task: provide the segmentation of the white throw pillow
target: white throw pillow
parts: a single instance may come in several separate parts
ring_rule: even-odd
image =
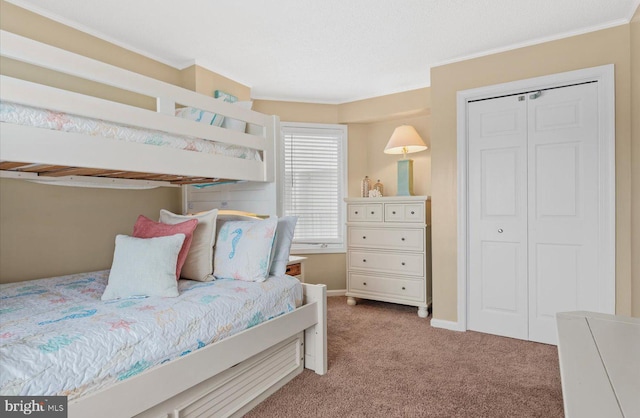
[[[223,224],[218,234],[215,250],[214,271],[215,278],[227,278],[239,280],[260,282],[265,280],[269,275],[270,258],[277,225],[277,218],[270,218],[262,221],[228,221]]]
[[[174,297],[179,296],[176,277],[176,266],[179,253],[186,235],[180,233],[175,235],[153,238],[137,238],[124,235],[116,235],[115,250],[107,285],[101,299],[106,300],[145,296]]]
[[[195,108],[191,107],[185,107],[177,109],[176,108],[175,115],[179,117],[219,127],[221,126],[224,120],[224,116],[218,114]]]
[[[225,117],[222,123],[221,127],[223,128],[230,129],[235,131],[244,132],[246,131],[246,122],[228,117]],[[242,107],[246,109],[252,109],[252,101],[239,101],[234,103],[234,104]]]
[[[159,221],[168,224],[177,224],[192,219],[198,219],[198,224],[193,234],[193,237],[189,251],[181,272],[182,278],[200,281],[208,281],[213,280],[213,248],[215,243],[216,233],[216,219],[218,211],[217,209],[192,215],[178,215],[164,209],[161,209]]]
[[[279,217],[277,226],[270,271],[270,275],[277,276],[282,276],[285,274],[289,257],[291,247],[296,224],[298,219],[296,216]]]

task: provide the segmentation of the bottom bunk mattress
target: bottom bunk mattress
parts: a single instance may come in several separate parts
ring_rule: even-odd
[[[180,280],[178,298],[138,298],[104,302],[100,300],[108,279],[109,270],[25,282],[0,285],[0,395],[63,395],[73,399],[126,379],[152,367],[179,357],[267,320],[293,310],[302,304],[302,286],[298,280],[288,276],[272,277],[261,283],[227,280],[204,282]]]

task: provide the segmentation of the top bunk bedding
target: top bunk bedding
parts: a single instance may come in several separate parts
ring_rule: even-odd
[[[180,280],[178,298],[134,298],[102,302],[100,298],[107,284],[108,270],[25,282],[0,285],[0,395],[65,395],[71,400],[136,375],[152,367],[179,357],[267,320],[291,311],[302,305],[302,286],[298,280],[288,276],[272,277],[261,283],[222,279],[210,282]]]
[[[65,74],[78,80],[79,85],[87,81],[104,87],[146,98],[147,106],[133,105],[74,91],[74,86],[66,89],[24,79],[21,72],[0,75],[2,111],[0,123],[0,176],[39,181],[85,181],[97,187],[137,186],[146,187],[220,182],[229,180],[271,182],[275,181],[275,143],[280,134],[278,117],[267,115],[199,93],[5,31],[0,29],[0,56],[39,69],[33,71],[47,75],[51,72]],[[221,127],[219,123],[201,123],[183,113],[183,109],[193,109],[215,115],[217,121],[234,122],[236,129]],[[148,108],[150,103],[155,103],[155,108]]]
[[[129,142],[168,147],[175,149],[222,155],[237,158],[261,161],[260,154],[257,150],[193,137],[174,135],[160,131],[116,124],[112,122],[44,109],[8,102],[0,102],[0,122],[29,126],[60,131],[84,134]],[[182,112],[178,109],[177,115]]]

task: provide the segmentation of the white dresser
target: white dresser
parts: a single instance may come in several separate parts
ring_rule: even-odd
[[[429,198],[425,196],[405,196],[399,197],[365,198],[347,198],[347,233],[348,241],[347,264],[347,287],[348,305],[356,305],[356,297],[408,305],[418,307],[418,316],[426,318],[431,301],[430,258],[430,234],[427,222],[430,218]]]

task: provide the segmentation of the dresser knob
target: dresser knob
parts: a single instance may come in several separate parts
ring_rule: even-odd
[[[403,241],[405,241],[405,238],[403,237],[400,239]]]
[[[362,239],[366,239],[366,236],[363,236]]]
[[[372,215],[376,212],[373,211],[371,211],[371,215]]]
[[[392,211],[392,214],[394,215],[397,213],[394,211]]]
[[[405,266],[405,262],[400,263],[403,265],[401,266]]]
[[[363,285],[365,286],[368,284],[365,282],[363,282]]]
[[[406,289],[403,285],[402,290],[406,290]]]
[[[356,216],[359,212],[357,211],[355,211]]]
[[[363,258],[363,262],[366,262],[368,260],[364,259]]]
[[[411,215],[414,215],[416,213],[413,211],[411,211]]]

